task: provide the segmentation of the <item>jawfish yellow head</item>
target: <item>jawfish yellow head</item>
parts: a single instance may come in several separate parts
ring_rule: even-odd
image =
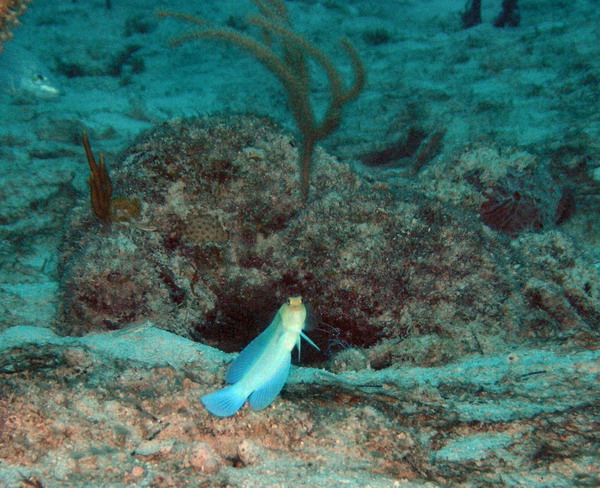
[[[299,297],[290,297],[287,302],[282,305],[279,312],[280,313],[281,325],[285,331],[300,333],[303,329],[305,325],[307,313],[306,308],[302,300],[302,297],[298,296]]]

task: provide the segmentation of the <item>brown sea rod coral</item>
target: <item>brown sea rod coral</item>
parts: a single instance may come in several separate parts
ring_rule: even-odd
[[[302,193],[304,203],[308,200],[313,160],[316,144],[334,132],[340,125],[344,106],[358,97],[366,81],[366,72],[358,53],[350,41],[346,39],[340,40],[340,47],[349,59],[354,77],[353,81],[346,87],[339,70],[334,66],[331,58],[326,55],[316,46],[294,31],[286,5],[280,0],[252,0],[260,13],[247,18],[247,22],[260,30],[260,36],[254,37],[227,27],[217,27],[200,18],[185,14],[160,11],[158,17],[170,17],[194,24],[198,30],[182,36],[172,42],[173,46],[192,40],[217,40],[241,49],[252,55],[277,77],[287,92],[288,104],[301,136],[299,156]],[[320,120],[316,115],[311,97],[311,73],[308,60],[312,61],[323,70],[329,82],[331,94],[328,106]]]

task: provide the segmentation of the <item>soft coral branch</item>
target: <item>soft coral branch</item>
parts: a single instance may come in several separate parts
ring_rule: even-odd
[[[106,167],[103,155],[100,156],[100,164],[97,163],[93,154],[86,131],[82,133],[83,145],[85,149],[88,163],[90,168],[90,175],[88,182],[90,189],[91,203],[94,214],[106,223],[111,220],[111,208],[112,186]]]

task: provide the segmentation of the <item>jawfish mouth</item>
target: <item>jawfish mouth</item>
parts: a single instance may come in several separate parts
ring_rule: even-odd
[[[303,297],[300,296],[296,297],[289,297],[288,302],[289,310],[294,312],[298,312],[302,310],[303,306],[302,298]]]

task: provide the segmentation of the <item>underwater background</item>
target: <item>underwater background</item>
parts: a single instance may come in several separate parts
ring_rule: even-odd
[[[285,487],[435,487],[439,486],[600,487],[600,349],[600,26],[598,1],[426,0],[224,0],[218,1],[0,0],[0,486]],[[292,352],[292,370],[281,394],[264,410],[243,407],[235,416],[220,419],[206,411],[199,398],[222,387],[230,361],[268,326],[283,303],[299,295],[310,305],[305,333],[317,345]]]

